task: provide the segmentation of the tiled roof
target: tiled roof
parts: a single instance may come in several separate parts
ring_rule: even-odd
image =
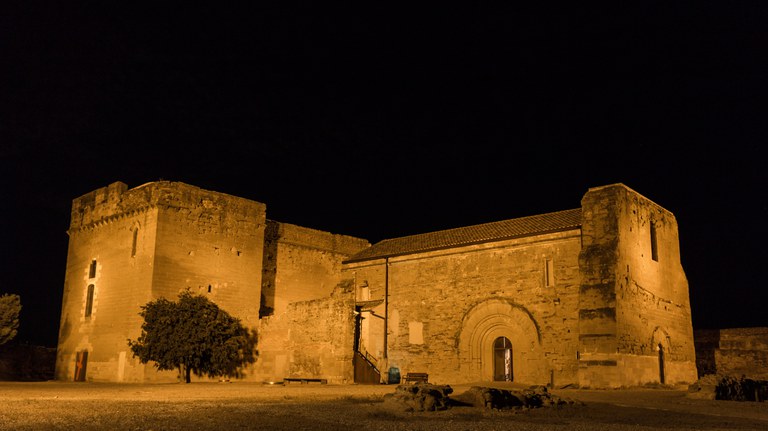
[[[507,239],[559,231],[581,227],[581,208],[494,222],[403,237],[383,240],[349,258],[346,262],[354,262],[447,248]]]

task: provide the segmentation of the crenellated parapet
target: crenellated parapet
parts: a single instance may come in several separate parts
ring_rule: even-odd
[[[158,181],[149,183],[130,189],[125,183],[117,182],[93,191],[73,200],[69,233],[92,228],[124,218],[133,216],[154,208],[158,208],[187,213],[223,233],[236,229],[255,228],[259,226],[248,226],[246,221],[266,212],[266,204],[222,193],[209,191],[180,182]]]

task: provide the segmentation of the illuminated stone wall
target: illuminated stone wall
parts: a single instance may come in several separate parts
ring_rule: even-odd
[[[253,328],[258,325],[258,316],[265,205],[256,202],[204,190],[181,183],[155,182],[128,190],[126,185],[118,182],[85,195],[73,201],[56,370],[57,380],[73,380],[77,352],[88,351],[87,376],[88,381],[176,381],[176,372],[156,372],[154,367],[141,365],[130,353],[126,340],[138,338],[141,326],[140,306],[161,296],[174,299],[183,288],[208,295],[212,300]],[[93,286],[92,300],[87,299],[89,286]],[[90,315],[85,311],[90,301]],[[94,261],[96,271],[89,270]]]
[[[290,303],[282,313],[262,318],[259,333],[259,357],[251,373],[250,379],[261,381],[282,381],[285,377],[326,379],[330,383],[353,383],[353,371],[352,367],[354,332],[354,294],[352,281],[342,281],[325,298]]]
[[[520,382],[546,384],[553,378],[557,385],[577,382],[578,312],[579,275],[577,258],[580,247],[579,229],[568,231],[388,258],[388,278],[384,259],[346,264],[345,270],[356,282],[359,302],[369,301],[371,312],[363,313],[368,323],[363,325],[362,346],[377,359],[384,374],[391,367],[397,367],[403,375],[408,372],[428,372],[432,383],[461,383],[493,380],[492,360],[493,342],[497,337],[507,337],[512,343],[514,380]],[[385,358],[383,342],[385,278],[389,292],[387,354]],[[545,267],[547,258],[554,262],[554,285],[545,287]]]
[[[760,327],[756,328],[734,328],[718,330],[695,330],[696,358],[699,375],[712,374],[727,375],[736,378],[744,376],[751,379],[768,380],[768,328]]]
[[[265,236],[263,267],[263,297],[259,335],[259,358],[249,378],[261,381],[280,381],[286,377],[322,378],[334,383],[352,383],[352,375],[354,296],[349,283],[342,280],[342,261],[370,245],[365,240],[268,220]]]
[[[348,236],[336,234],[269,220],[266,226],[263,286],[264,304],[262,315],[282,314],[290,303],[328,297],[334,288],[341,280],[342,261],[370,245],[366,240]]]
[[[151,299],[152,262],[154,257],[157,212],[143,196],[130,195],[123,199],[127,187],[121,183],[115,183],[107,187],[99,189],[73,201],[67,264],[64,289],[56,371],[57,379],[70,380],[74,378],[75,357],[77,352],[89,351],[88,374],[95,380],[129,381],[143,379],[143,368],[127,354],[127,338],[136,336],[136,328],[140,327],[139,306]],[[93,285],[90,316],[86,316],[89,285]],[[133,232],[138,228],[136,250],[133,255]],[[91,274],[90,268],[95,261],[95,271]]]
[[[580,254],[580,267],[583,278],[579,305],[580,359],[580,385],[595,387],[619,387],[661,381],[660,353],[663,354],[663,378],[666,383],[691,382],[696,379],[695,358],[687,281],[680,262],[678,231],[675,216],[622,184],[590,189],[582,201],[582,218],[583,248]]]
[[[353,255],[370,247],[366,240],[266,220],[264,204],[183,184],[160,181],[129,189],[117,182],[73,200],[56,376],[62,380],[73,380],[77,352],[88,351],[87,381],[176,381],[176,372],[158,372],[132,358],[125,341],[140,335],[140,306],[157,297],[175,298],[184,288],[206,296],[259,332],[259,360],[247,373],[250,380],[280,380],[285,377],[317,377],[340,383],[351,382],[356,317],[360,317],[359,350],[368,356],[385,376],[390,366],[406,372],[428,372],[433,383],[461,383],[493,380],[498,370],[494,363],[494,341],[507,339],[511,347],[512,378],[521,383],[615,387],[662,381],[673,383],[695,381],[696,371],[687,280],[680,264],[677,221],[669,212],[621,184],[590,189],[582,199],[580,212],[570,212],[577,220],[550,230],[541,230],[501,239],[487,238],[472,243],[357,260]]]
[[[493,341],[504,336],[512,343],[513,381],[525,383],[579,384],[586,387],[619,387],[662,381],[666,383],[693,382],[696,377],[688,286],[680,261],[677,223],[672,214],[622,184],[590,189],[582,201],[582,227],[563,232],[537,235],[363,261],[351,261],[344,269],[355,280],[357,303],[364,319],[361,328],[361,350],[372,356],[382,372],[393,366],[404,372],[426,372],[438,384],[494,380]],[[555,284],[545,287],[545,260],[553,259]]]
[[[260,203],[219,193],[205,191],[191,186],[172,183],[162,193],[163,199],[158,202],[158,225],[152,285],[154,297],[174,298],[184,289],[204,295],[234,316],[240,318],[247,327],[257,328],[261,289],[261,268],[264,244],[265,212],[266,206]]]

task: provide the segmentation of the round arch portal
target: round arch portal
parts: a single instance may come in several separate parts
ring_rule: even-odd
[[[509,348],[509,363],[510,380],[525,383],[546,383],[548,379],[546,362],[541,344],[541,335],[538,324],[527,309],[509,299],[499,298],[481,302],[473,306],[464,316],[458,340],[458,347],[461,364],[460,369],[465,380],[472,381],[493,381],[498,377],[495,346],[500,338],[507,340]]]

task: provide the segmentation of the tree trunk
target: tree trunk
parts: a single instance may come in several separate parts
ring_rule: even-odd
[[[187,366],[185,366],[185,381],[188,385],[191,381],[191,369]]]

